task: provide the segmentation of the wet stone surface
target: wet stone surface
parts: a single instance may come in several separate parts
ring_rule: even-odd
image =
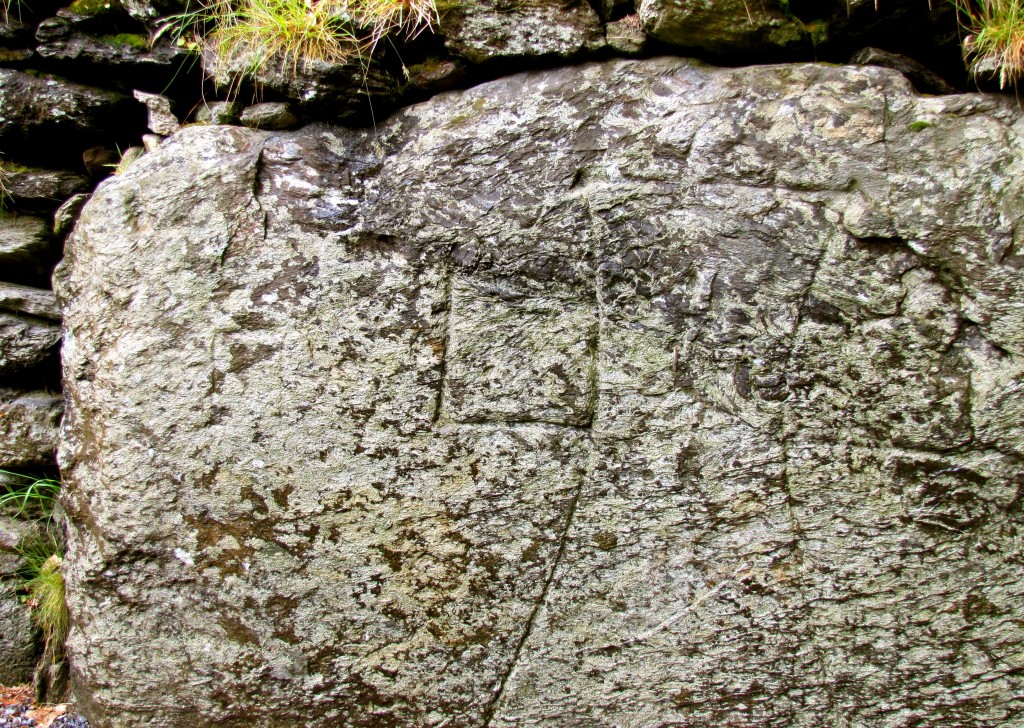
[[[372,132],[317,125],[281,134],[226,127],[188,127],[99,188],[84,210],[56,279],[66,324],[65,385],[70,401],[61,447],[71,531],[68,561],[74,681],[94,726],[325,726],[1010,725],[1024,717],[1020,493],[1024,439],[1024,284],[1020,279],[1024,118],[1012,100],[981,95],[920,97],[900,75],[882,68],[811,65],[717,69],[677,59],[596,64],[511,77],[406,109]]]

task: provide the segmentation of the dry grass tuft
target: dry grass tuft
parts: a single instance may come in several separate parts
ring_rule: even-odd
[[[1016,85],[1024,73],[1024,0],[954,0],[962,24],[968,34],[964,40],[964,50],[971,72],[975,75],[990,75],[998,77],[1001,89]]]
[[[435,0],[201,0],[199,9],[168,18],[157,34],[171,33],[179,44],[207,54],[218,68],[231,70],[233,84],[241,76],[256,75],[276,67],[294,74],[315,63],[343,63],[356,57],[366,63],[377,46],[386,36],[395,35],[411,38],[439,24],[439,14]]]

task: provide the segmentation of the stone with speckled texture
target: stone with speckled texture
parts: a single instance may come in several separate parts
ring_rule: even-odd
[[[1021,242],[1024,117],[1011,99],[979,95],[919,98],[900,75],[882,69],[807,65],[718,69],[679,59],[610,62],[509,77],[408,108],[370,132],[320,126],[279,134],[223,127],[189,127],[98,189],[83,212],[56,280],[65,315],[66,416],[61,453],[71,531],[67,568],[76,690],[93,726],[851,726],[1002,726],[1024,720],[1021,536],[1024,298]]]

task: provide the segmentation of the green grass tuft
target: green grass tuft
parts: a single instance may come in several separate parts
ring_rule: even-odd
[[[294,74],[316,63],[343,63],[357,57],[365,66],[379,42],[391,34],[411,38],[440,23],[436,0],[199,0],[199,7],[166,19],[154,38],[169,32],[178,45],[203,54],[214,60],[218,76],[227,75],[233,85],[243,76],[255,76],[276,67]]]
[[[18,574],[33,621],[44,636],[44,658],[52,664],[62,661],[69,624],[69,617],[65,600],[65,582],[60,569],[63,559],[63,543],[60,520],[57,514],[60,482],[52,479],[33,477],[1,470],[11,481],[2,486],[4,490],[0,495],[0,510],[10,515],[35,521],[37,526],[20,543],[17,550],[24,563]]]
[[[58,481],[46,478],[36,478],[0,469],[0,474],[17,479],[2,486],[3,490],[0,494],[0,509],[14,516],[42,520],[51,519],[56,505],[61,485]]]
[[[968,35],[964,39],[964,52],[971,71],[974,75],[990,75],[998,77],[1001,89],[1016,85],[1024,72],[1024,0],[952,0],[956,6],[961,23]]]
[[[47,557],[40,565],[36,573],[24,583],[33,621],[43,634],[44,640],[44,657],[51,665],[63,661],[64,648],[69,628],[69,615],[66,604],[65,593],[65,582],[61,569],[63,555],[59,550]]]

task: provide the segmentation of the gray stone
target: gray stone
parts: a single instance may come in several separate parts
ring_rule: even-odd
[[[521,75],[436,97],[363,131],[319,125],[280,135],[231,127],[191,126],[100,188],[85,208],[57,277],[67,328],[64,365],[69,408],[60,451],[71,527],[67,571],[76,693],[95,726],[626,726],[1017,725],[1024,719],[1024,581],[1020,567],[1024,376],[1024,116],[1012,99],[983,95],[919,97],[900,74],[876,67],[809,65],[717,69],[678,59],[609,62]]]
[[[232,124],[237,122],[239,117],[239,107],[235,102],[227,101],[216,101],[205,103],[200,106],[196,113],[196,120],[199,123],[212,124]]]
[[[43,362],[55,354],[61,339],[61,327],[59,323],[30,316],[17,315],[0,311],[0,375],[5,375],[26,370]]]
[[[252,79],[260,89],[291,99],[290,108],[302,113],[310,111],[341,122],[369,118],[371,106],[374,114],[382,115],[394,105],[404,88],[404,81],[390,69],[395,64],[386,62],[382,57],[367,65],[364,59],[354,57],[342,62],[271,63],[260,65]],[[204,68],[219,86],[229,88],[239,85],[248,75],[253,58],[244,56],[220,61],[211,54],[205,54],[203,60]],[[388,51],[385,47],[378,52],[380,56],[386,56]],[[298,120],[288,122],[288,129],[298,124]]]
[[[161,95],[134,90],[133,94],[135,98],[146,106],[148,114],[148,127],[155,135],[168,136],[179,130],[181,125],[171,108],[171,102],[169,98]]]
[[[36,466],[47,466],[52,468],[55,461],[58,432],[64,405],[62,395],[43,392],[23,392],[0,388],[0,468],[20,468]]]
[[[119,93],[76,84],[54,76],[32,74],[9,69],[0,69],[0,148],[18,149],[20,157],[50,159],[59,154],[76,155],[91,144],[112,134],[117,130],[135,124],[137,103]]]
[[[78,18],[74,16],[59,15],[42,21],[36,32],[37,41],[36,53],[51,63],[61,64],[68,67],[87,68],[92,70],[115,71],[129,77],[150,75],[149,83],[154,83],[152,76],[157,75],[164,80],[170,78],[180,65],[187,61],[185,50],[165,41],[152,44],[146,33],[117,33],[101,34],[94,32],[82,32],[79,28],[83,21],[96,23],[90,18]]]
[[[476,64],[502,59],[547,57],[572,58],[597,49],[605,45],[600,19],[588,2],[561,4],[527,4],[505,3],[500,0],[468,0],[458,4],[446,13],[440,31],[444,37],[445,49],[455,56]]]
[[[78,218],[82,207],[89,197],[89,194],[79,194],[71,197],[54,213],[54,220],[53,231],[55,236],[62,240],[70,232]]]
[[[688,48],[697,48],[723,55],[738,52],[787,55],[810,50],[813,46],[811,34],[803,22],[783,10],[777,0],[640,0],[637,6],[638,13],[647,32],[659,41]]]
[[[34,527],[31,522],[10,517],[0,514],[0,552],[7,555],[17,554],[18,549],[24,539],[33,533]],[[13,569],[8,561],[0,570],[0,577],[8,577],[13,575],[16,568],[20,562],[20,558]],[[6,475],[0,478],[0,485],[7,485],[7,481],[11,477]]]
[[[146,152],[151,152],[158,148],[165,138],[156,134],[147,134],[142,136],[143,147]]]
[[[245,126],[256,129],[279,130],[293,128],[299,124],[299,119],[291,112],[287,103],[279,102],[266,102],[247,107],[241,114],[240,121]]]
[[[6,183],[9,194],[18,210],[42,210],[52,212],[71,196],[88,190],[91,186],[88,179],[80,174],[64,170],[27,169],[5,173]]]
[[[859,65],[877,65],[898,71],[907,77],[918,91],[923,93],[940,94],[950,94],[957,93],[957,89],[947,82],[937,74],[913,59],[903,55],[889,52],[881,49],[868,47],[860,50],[849,59],[851,63]]]
[[[0,311],[24,314],[57,322],[61,321],[61,314],[52,291],[4,282],[0,282]]]
[[[447,59],[443,60],[429,59],[422,63],[410,65],[406,70],[408,77],[408,89],[428,94],[451,89],[466,78],[467,65],[459,60]]]
[[[9,580],[0,580],[0,685],[18,685],[31,681],[37,658],[36,633],[31,621],[30,614],[26,606],[21,603]]]
[[[47,221],[39,218],[6,212],[0,215],[0,275],[4,278],[16,278],[37,281],[48,276],[55,259],[54,244]]]
[[[635,55],[643,51],[647,41],[647,37],[643,30],[639,16],[634,13],[616,21],[608,23],[606,27],[606,38],[609,46],[623,55]]]

